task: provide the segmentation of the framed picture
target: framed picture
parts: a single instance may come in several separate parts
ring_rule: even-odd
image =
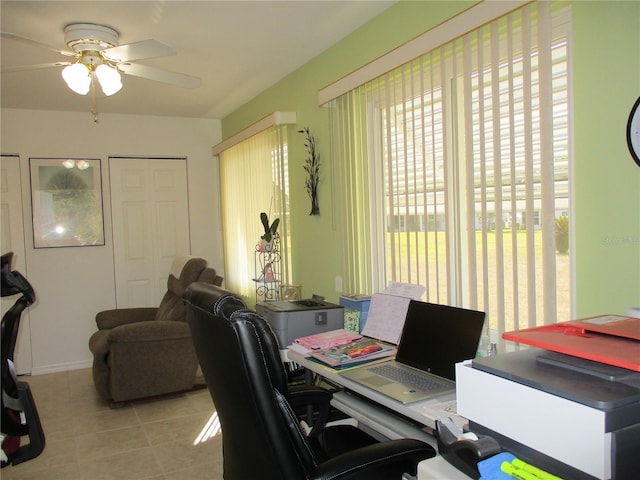
[[[102,203],[101,159],[76,159],[30,158],[30,168],[34,241],[34,248],[85,246],[105,245],[104,231]]]

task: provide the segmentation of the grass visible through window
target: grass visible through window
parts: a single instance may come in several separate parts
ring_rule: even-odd
[[[387,258],[389,280],[421,284],[427,286],[426,301],[447,304],[448,283],[446,255],[447,251],[445,232],[402,232],[387,235],[387,242],[391,242],[391,235],[399,253],[395,261],[395,278],[393,275],[391,257]],[[512,230],[503,230],[502,264],[504,279],[504,307],[505,327],[507,331],[528,326],[527,281],[528,276],[526,234],[526,230],[519,230],[515,232],[517,250],[516,281],[514,278]],[[556,252],[556,287],[557,319],[546,319],[542,317],[542,232],[537,229],[534,233],[536,303],[535,308],[537,325],[559,321],[570,320],[570,257],[568,253],[560,254]],[[486,287],[487,291],[487,305],[481,304],[476,307],[487,312],[491,328],[498,328],[498,297],[496,277],[498,273],[496,238],[496,231],[487,232],[487,250],[486,254],[488,278],[486,285],[482,277],[483,263],[483,245],[482,232],[478,231],[476,235],[476,250],[477,274],[475,278],[479,301],[484,302]],[[409,263],[408,258],[419,258],[420,262]],[[518,290],[516,311],[515,291],[516,287]]]

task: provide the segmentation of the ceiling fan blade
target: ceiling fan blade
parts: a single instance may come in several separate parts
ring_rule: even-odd
[[[11,39],[42,48],[46,49],[53,52],[66,56],[76,57],[76,53],[66,50],[62,50],[29,38],[16,34],[8,32],[2,32],[0,35],[3,38]]]
[[[101,52],[108,60],[115,62],[121,62],[173,55],[176,53],[171,47],[155,40],[145,40],[143,41],[131,43],[105,49]]]
[[[52,63],[38,64],[29,65],[25,65],[9,67],[2,67],[2,73],[6,73],[32,70],[41,69],[71,65],[73,62],[56,62]]]
[[[153,80],[186,88],[198,88],[202,83],[200,78],[180,73],[177,73],[148,66],[138,64],[127,63],[123,64],[119,64],[117,68],[127,74]]]

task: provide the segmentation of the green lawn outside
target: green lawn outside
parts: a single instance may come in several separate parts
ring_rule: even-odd
[[[503,230],[500,244],[497,231],[476,232],[475,261],[477,274],[467,282],[471,289],[477,289],[478,309],[486,311],[492,329],[501,326],[506,331],[531,325],[534,320],[537,325],[570,319],[570,254],[556,254],[556,291],[557,317],[550,320],[543,317],[542,280],[542,232],[538,230],[533,233],[533,247],[535,251],[535,260],[532,265],[527,265],[527,232],[523,230]],[[399,254],[395,259],[387,258],[389,279],[423,285],[427,287],[426,301],[448,304],[448,279],[446,263],[446,237],[444,232],[402,232],[388,235],[388,242],[393,241]],[[531,301],[526,287],[531,277],[536,288],[531,294]],[[499,292],[497,279],[500,274],[503,278],[504,289]],[[473,261],[468,258],[461,267],[469,269]],[[502,268],[495,262],[498,257],[505,259]],[[417,262],[406,259],[427,259]]]

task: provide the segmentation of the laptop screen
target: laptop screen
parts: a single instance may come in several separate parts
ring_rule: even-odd
[[[475,358],[484,323],[485,313],[477,311],[411,300],[408,310],[396,356],[396,361],[431,373],[451,380],[455,380],[455,364],[461,361]]]

